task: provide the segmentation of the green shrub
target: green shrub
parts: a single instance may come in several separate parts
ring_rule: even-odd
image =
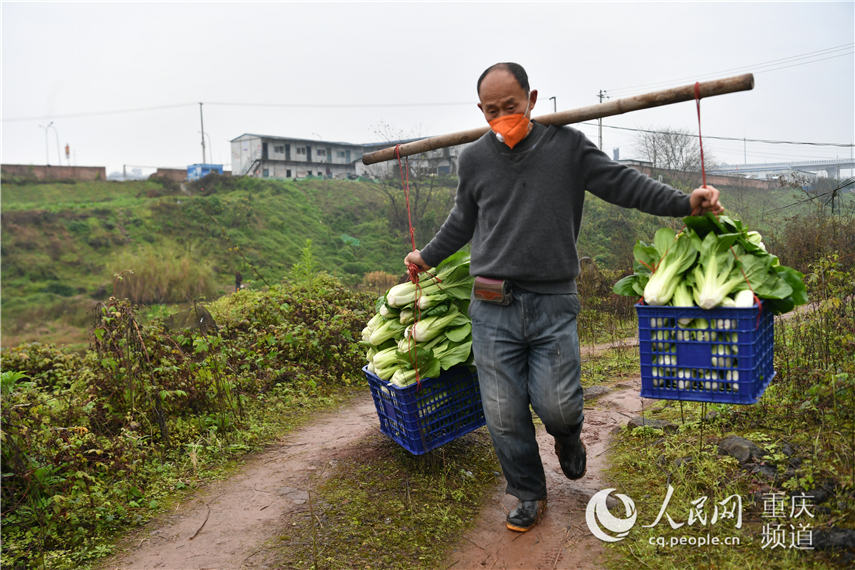
[[[151,325],[142,325],[129,301],[112,298],[100,306],[91,349],[82,355],[39,344],[22,345],[3,352],[2,443],[3,567],[78,568],[108,552],[110,537],[149,518],[169,493],[202,476],[198,472],[257,445],[298,415],[332,402],[360,375],[364,352],[356,340],[373,309],[373,297],[348,291],[337,280],[322,274],[314,279],[311,288],[281,283],[264,292],[247,290],[225,297],[209,307],[219,326],[202,331],[197,329],[166,330],[155,317]]]
[[[137,304],[166,303],[177,303],[213,296],[215,288],[215,277],[212,268],[206,263],[195,258],[187,253],[176,254],[165,247],[147,246],[140,247],[135,253],[127,252],[120,255],[111,267],[114,277],[114,295],[120,298],[126,298]]]
[[[63,283],[49,283],[43,290],[44,292],[59,295],[65,297],[69,297],[77,294],[77,290],[73,287]]]

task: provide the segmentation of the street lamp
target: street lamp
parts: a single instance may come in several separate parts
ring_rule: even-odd
[[[553,97],[549,97],[549,101],[550,99],[553,103],[553,111],[556,112],[557,112],[557,100],[555,96],[551,96]]]
[[[43,128],[45,131],[45,143],[46,161],[46,165],[50,166],[49,162],[48,145],[48,135],[47,133],[49,128],[53,126],[53,120],[46,125],[38,124],[39,128]]]
[[[212,163],[216,162],[213,156],[213,146],[211,140],[210,134],[206,132],[202,131],[197,131],[197,133],[200,133],[207,137],[208,141],[209,152],[211,163]]]
[[[51,125],[55,133],[56,140],[56,144],[58,156],[58,165],[62,166],[61,154],[60,145],[58,135],[58,129],[57,131],[55,124],[54,126],[52,121]]]

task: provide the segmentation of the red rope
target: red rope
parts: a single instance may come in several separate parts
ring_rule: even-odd
[[[706,178],[704,157],[701,133],[700,93],[699,82],[695,82],[694,89],[698,120],[698,131],[703,187],[706,187]],[[760,320],[762,312],[762,304],[760,299],[754,290],[745,272],[744,266],[731,245],[730,250],[736,260],[745,281],[754,298],[755,302],[759,308],[755,329],[759,328]],[[651,269],[651,273],[655,273],[670,248],[670,244],[665,252],[653,268],[642,261],[640,262],[649,269]],[[684,226],[680,233],[687,228]],[[639,301],[644,300],[642,297]],[[715,214],[717,218],[719,214]]]
[[[698,132],[700,152],[702,175],[703,187],[706,187],[706,178],[704,157],[701,133],[700,93],[699,82],[695,82],[694,91],[696,102],[698,121]],[[731,245],[730,250],[737,262],[748,287],[751,291],[755,301],[759,308],[758,312],[757,321],[755,329],[759,327],[762,310],[762,304],[756,293],[753,289],[742,264],[739,258]],[[715,214],[717,218],[719,214]]]
[[[703,187],[706,187],[706,179],[704,157],[701,133],[701,124],[700,101],[700,93],[699,82],[695,82],[694,91],[696,101],[698,120],[698,128],[700,152]]]
[[[411,210],[409,196],[409,170],[407,156],[402,163],[400,152],[400,143],[395,148],[395,154],[398,161],[402,187],[404,191],[408,219],[409,233],[412,249],[415,252],[416,246],[414,234],[414,228],[412,222]],[[418,284],[418,267],[414,264],[408,264],[408,274],[412,282]]]
[[[416,346],[416,342],[414,338],[414,330],[416,325],[420,319],[420,307],[419,302],[422,294],[422,290],[419,277],[419,267],[411,262],[407,267],[409,277],[416,287],[416,295],[414,305],[414,319],[410,335],[408,341],[408,352],[412,354],[413,360],[413,364],[416,375],[417,390],[420,389],[420,376],[419,372]],[[404,192],[408,219],[409,232],[412,249],[412,252],[416,250],[409,195],[409,173],[408,160],[405,156],[403,163],[401,159],[400,148],[400,144],[395,146],[395,154],[398,161],[402,187]]]

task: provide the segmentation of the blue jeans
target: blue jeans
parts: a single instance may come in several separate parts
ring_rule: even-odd
[[[472,322],[473,347],[486,423],[507,483],[507,492],[523,500],[537,500],[546,498],[546,479],[536,440],[530,406],[541,420],[549,434],[557,438],[575,438],[581,429],[583,418],[583,398],[580,380],[580,359],[576,317],[581,307],[577,294],[546,295],[515,289],[513,302],[507,307],[476,300],[471,301],[469,312]]]

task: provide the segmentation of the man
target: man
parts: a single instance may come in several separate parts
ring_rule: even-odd
[[[583,408],[576,317],[580,309],[575,282],[579,267],[576,244],[586,190],[611,203],[657,215],[680,217],[693,213],[722,212],[718,191],[712,187],[699,188],[687,195],[608,158],[581,133],[570,127],[544,126],[529,119],[537,99],[537,90],[530,90],[526,71],[516,63],[497,63],[486,70],[477,81],[478,106],[492,129],[460,154],[456,203],[440,230],[426,246],[407,255],[404,261],[426,271],[471,241],[471,274],[503,281],[510,290],[511,303],[503,305],[478,299],[477,289],[470,307],[474,355],[487,425],[507,482],[507,492],[520,500],[505,520],[507,528],[524,533],[538,522],[546,505],[546,484],[529,405],[555,440],[555,449],[563,472],[570,480],[583,477],[586,467],[586,451],[581,439]]]

